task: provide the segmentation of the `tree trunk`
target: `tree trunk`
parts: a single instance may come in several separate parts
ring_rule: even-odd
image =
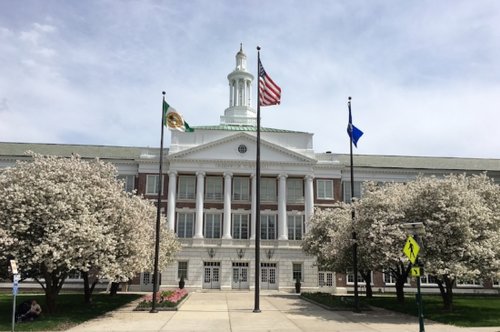
[[[439,287],[443,302],[443,309],[446,311],[451,312],[453,308],[452,303],[453,305],[453,286],[455,279],[450,279],[446,274],[443,278],[443,280],[436,278],[438,286]]]
[[[92,302],[92,295],[98,280],[96,279],[95,278],[90,286],[89,277],[89,272],[87,271],[81,271],[84,283],[84,303],[89,304]]]
[[[59,293],[66,278],[67,273],[58,273],[57,271],[53,271],[49,273],[46,269],[45,265],[42,265],[41,270],[43,276],[45,280],[45,286],[39,281],[37,280],[42,286],[45,292],[45,296],[47,311],[49,313],[55,313],[56,309],[56,300]]]
[[[119,283],[117,282],[112,282],[110,290],[110,296],[115,296],[117,293],[119,287]]]
[[[360,271],[361,276],[362,276],[365,281],[366,287],[366,297],[368,298],[372,298],[373,296],[373,292],[371,284],[371,271],[369,270],[367,271]]]
[[[406,266],[402,263],[400,263],[397,267],[396,269],[391,269],[391,273],[394,278],[396,279],[395,286],[396,290],[397,300],[401,304],[405,302],[404,290],[404,286],[408,278],[408,275],[411,269],[411,264],[408,264],[408,266]]]
[[[397,298],[397,301],[402,304],[405,302],[404,290],[404,286],[405,280],[401,280],[401,278],[397,278],[396,281],[395,285]]]

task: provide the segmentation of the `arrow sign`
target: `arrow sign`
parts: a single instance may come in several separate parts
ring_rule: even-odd
[[[420,267],[416,266],[417,267],[412,267],[411,270],[411,276],[415,277],[419,277],[421,276],[421,272]]]
[[[420,250],[420,246],[418,244],[412,236],[409,236],[407,240],[403,249],[404,254],[406,255],[412,264],[414,264]]]

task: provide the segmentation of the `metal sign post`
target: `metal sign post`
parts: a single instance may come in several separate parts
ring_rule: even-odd
[[[18,291],[18,284],[20,277],[17,273],[13,275],[13,300],[12,319],[12,327],[11,331],[13,332],[15,329],[15,324],[16,304],[16,298]]]
[[[15,320],[16,302],[16,298],[18,291],[18,282],[19,284],[20,277],[18,273],[17,262],[14,260],[10,260],[10,263],[11,271],[13,274],[13,299],[12,320],[12,327],[11,331],[14,332],[15,328]]]
[[[419,223],[413,223],[408,225],[412,227],[410,229],[414,232],[414,237],[410,236],[409,235],[402,252],[408,257],[412,266],[411,269],[411,275],[416,277],[417,285],[417,289],[416,300],[418,309],[419,327],[419,332],[425,332],[424,322],[423,307],[420,283],[421,267],[418,261],[418,255],[420,251],[421,245],[419,242],[417,231],[424,231],[423,224]]]

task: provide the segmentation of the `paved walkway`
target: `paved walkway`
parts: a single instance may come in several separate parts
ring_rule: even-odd
[[[133,306],[129,305],[100,318],[85,323],[68,330],[72,332],[113,331],[189,331],[244,332],[268,331],[277,332],[310,332],[314,331],[329,332],[419,332],[418,318],[394,313],[384,310],[377,310],[361,313],[329,311],[301,299],[295,295],[284,293],[276,293],[262,294],[260,300],[261,313],[253,313],[254,299],[253,292],[196,292],[191,294],[178,311],[165,311],[153,314],[146,312],[132,312]],[[426,321],[425,330],[429,332],[500,332],[500,327],[492,328],[460,328]]]

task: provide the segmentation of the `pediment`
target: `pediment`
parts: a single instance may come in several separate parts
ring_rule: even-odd
[[[256,158],[256,136],[246,133],[238,133],[227,137],[204,144],[189,148],[185,150],[174,153],[168,156],[168,160],[206,160],[217,160],[244,161],[255,162]],[[286,148],[277,145],[261,138],[260,154],[262,162],[295,163],[316,163],[316,160],[308,156]]]

